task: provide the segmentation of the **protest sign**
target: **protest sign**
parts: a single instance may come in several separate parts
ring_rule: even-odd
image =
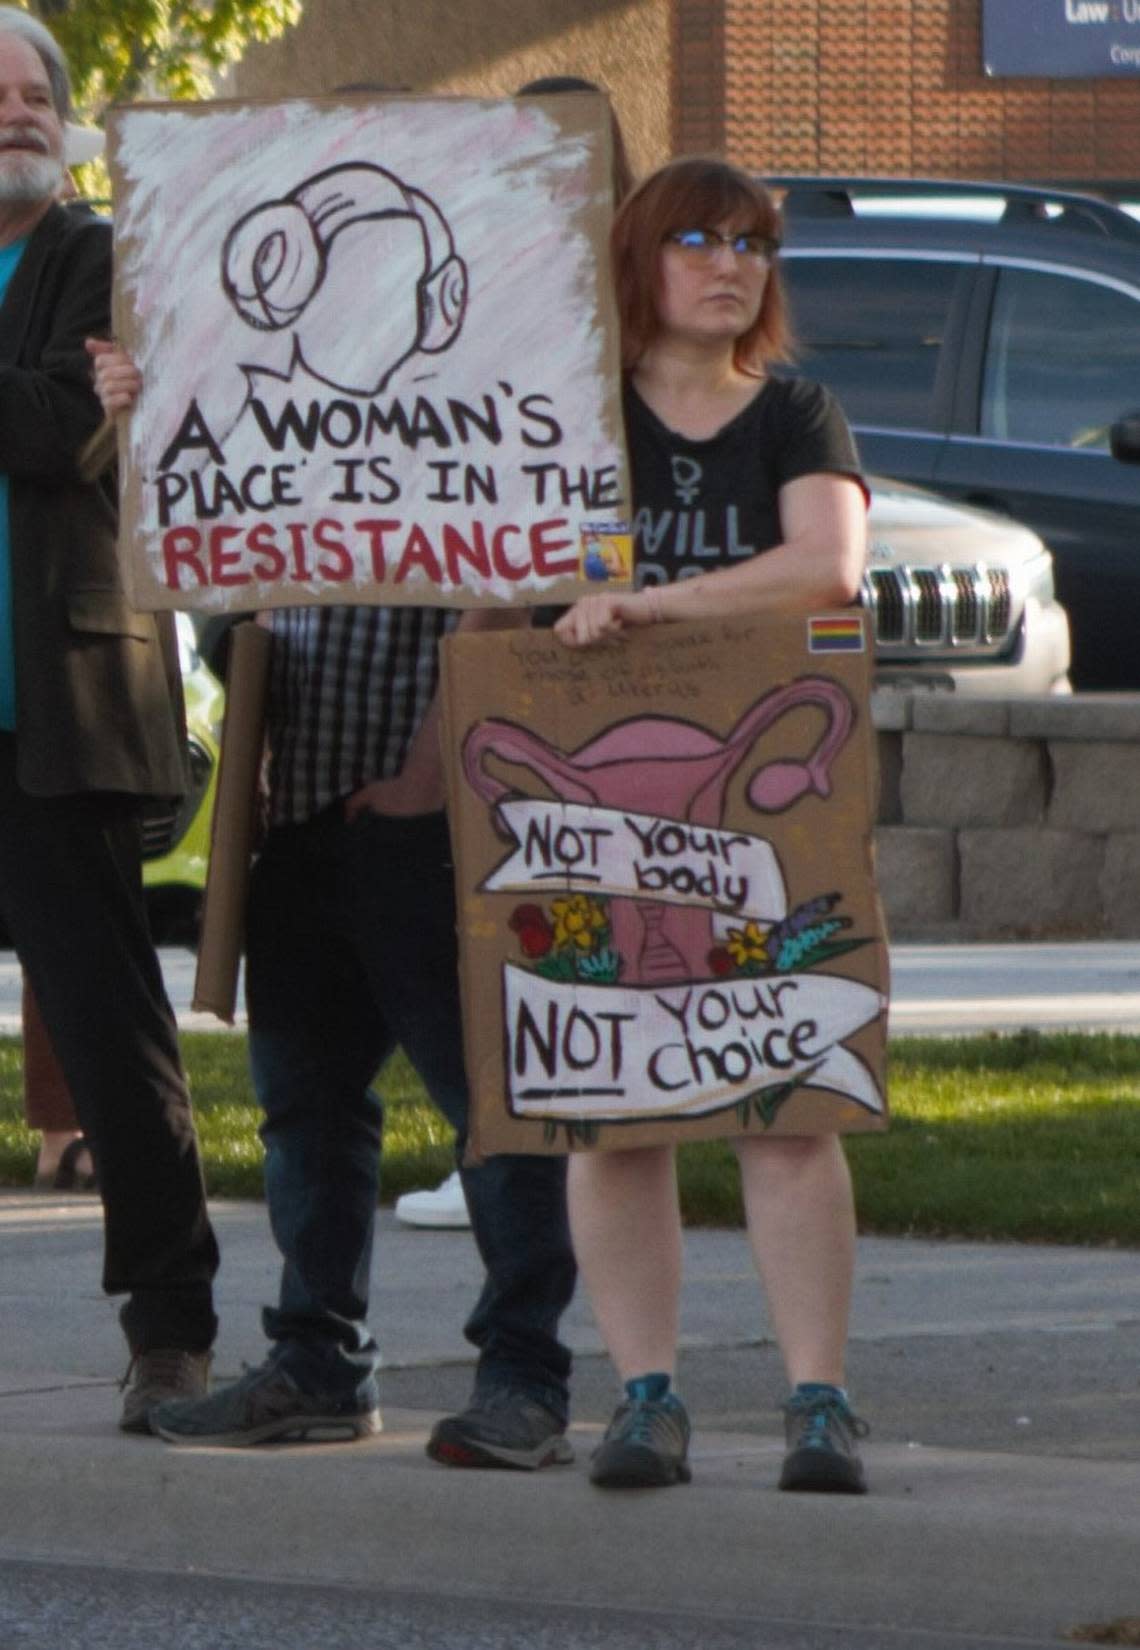
[[[743,618],[656,626],[594,649],[569,651],[548,631],[455,635],[444,643],[443,707],[457,885],[466,1058],[472,1089],[471,1145],[477,1154],[619,1147],[746,1133],[807,1134],[884,1128],[887,946],[871,863],[876,778],[868,704],[869,650],[862,616],[848,611],[801,618]]]
[[[143,398],[120,435],[124,576],[135,607],[221,610],[332,602],[474,606],[567,599],[601,582],[628,583],[631,557],[618,383],[616,325],[605,250],[613,201],[609,110],[602,97],[589,93],[511,100],[347,96],[264,104],[140,105],[111,115],[109,157],[115,197],[115,332],[143,371]]]
[[[230,632],[226,678],[226,706],[211,827],[210,852],[198,943],[192,1008],[213,1013],[228,1024],[235,1023],[250,863],[258,838],[259,788],[263,756],[271,637],[259,624],[241,623]]]

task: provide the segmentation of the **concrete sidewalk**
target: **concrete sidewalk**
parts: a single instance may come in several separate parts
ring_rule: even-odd
[[[193,1647],[455,1646],[663,1646],[871,1647],[1050,1644],[1076,1624],[1140,1614],[1140,1271],[1135,1253],[874,1239],[862,1243],[852,1351],[852,1391],[874,1428],[867,1456],[874,1492],[863,1500],[778,1496],[780,1370],[741,1233],[690,1233],[680,1381],[695,1418],[694,1484],[665,1494],[604,1495],[588,1486],[584,1462],[614,1402],[614,1381],[581,1300],[567,1328],[575,1353],[575,1467],[534,1475],[459,1473],[429,1464],[421,1447],[435,1415],[463,1402],[472,1371],[460,1327],[479,1277],[468,1235],[405,1231],[384,1211],[374,1273],[374,1322],[384,1350],[384,1435],[365,1444],[242,1451],[175,1449],[115,1431],[122,1349],[111,1305],[98,1295],[99,1218],[94,1199],[0,1193],[4,1340],[0,1354],[0,1646],[44,1644]],[[277,1265],[261,1205],[220,1204],[215,1211],[222,1245],[220,1375],[262,1355],[256,1310],[274,1291]],[[79,1597],[109,1597],[106,1636],[87,1636]],[[112,1602],[140,1597],[137,1640]],[[75,1617],[56,1621],[72,1596],[58,1562],[74,1566]],[[215,1609],[208,1632],[185,1625]],[[4,1628],[6,1596],[21,1632]]]
[[[778,1495],[780,1365],[741,1233],[689,1233],[679,1382],[695,1419],[693,1485],[667,1493],[607,1496],[589,1487],[584,1464],[615,1402],[615,1382],[582,1300],[570,1312],[566,1334],[575,1351],[575,1467],[535,1475],[447,1472],[424,1459],[422,1444],[436,1416],[464,1403],[472,1364],[460,1327],[478,1289],[479,1267],[468,1233],[408,1232],[383,1211],[374,1272],[372,1318],[383,1348],[384,1435],[365,1444],[242,1451],[180,1450],[118,1433],[115,1379],[125,1361],[113,1308],[99,1293],[100,1215],[95,1199],[0,1191],[3,1333],[0,1343],[0,1650],[330,1650],[641,1650],[700,1645],[701,1650],[1010,1650],[1057,1644],[1074,1626],[1140,1615],[1140,1262],[1129,1252],[871,1239],[862,1241],[851,1354],[851,1392],[874,1429],[866,1451],[873,1493],[860,1501]],[[1067,1026],[1140,1032],[1140,945],[893,947],[892,1033]],[[278,1268],[262,1205],[224,1204],[214,1210],[223,1252],[217,1372],[222,1379],[263,1356],[257,1312],[275,1294]],[[193,956],[176,950],[162,956],[181,1025],[212,1030],[218,1022],[189,1012]],[[0,956],[0,1030],[17,1026],[19,970]]]

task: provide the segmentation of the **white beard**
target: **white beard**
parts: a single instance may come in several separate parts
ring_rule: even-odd
[[[59,193],[63,182],[63,165],[60,159],[47,155],[38,155],[25,150],[0,148],[0,203],[7,204],[25,203],[30,204],[52,199]]]

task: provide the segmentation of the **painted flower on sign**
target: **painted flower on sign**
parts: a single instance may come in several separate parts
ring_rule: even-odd
[[[750,918],[743,928],[729,928],[725,944],[727,949],[738,968],[743,969],[750,964],[763,964],[768,962],[767,937],[768,930]]]
[[[536,959],[546,955],[554,943],[555,932],[542,908],[535,904],[525,904],[515,908],[509,920],[509,927],[517,934],[524,956],[530,959]]]
[[[749,918],[742,927],[729,927],[723,941],[709,952],[707,960],[712,975],[722,978],[735,975],[747,977],[798,972],[818,966],[866,943],[864,939],[850,938],[843,933],[850,925],[850,918],[830,915],[841,898],[838,893],[828,893],[799,904],[789,915],[769,927]]]
[[[555,945],[559,948],[572,946],[583,952],[589,952],[597,948],[601,941],[602,932],[608,927],[608,917],[604,904],[578,892],[565,899],[558,899],[551,902],[555,923]]]
[[[544,978],[570,982],[578,980],[595,984],[613,984],[621,973],[621,960],[611,945],[608,901],[576,894],[552,901],[550,914],[536,903],[526,903],[515,907],[507,924],[516,935],[524,957]]]

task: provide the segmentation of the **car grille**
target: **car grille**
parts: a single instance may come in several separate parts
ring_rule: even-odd
[[[1014,623],[1014,603],[1009,571],[979,564],[969,567],[932,567],[902,566],[870,569],[863,579],[862,604],[874,617],[876,645],[888,657],[892,652],[920,653],[940,649],[967,654],[996,655],[1007,646]]]
[[[207,749],[192,736],[188,740],[190,784],[186,795],[176,803],[158,799],[149,800],[143,812],[142,829],[142,858],[146,861],[162,858],[176,847],[193,819],[209,784],[212,767],[212,759]]]

